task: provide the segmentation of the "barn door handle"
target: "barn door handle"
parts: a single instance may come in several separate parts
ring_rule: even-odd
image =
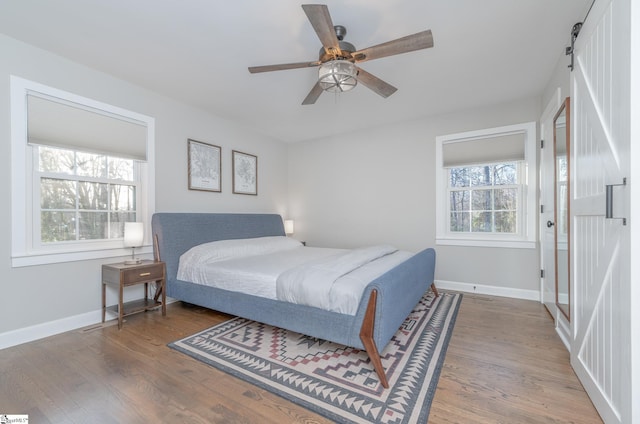
[[[606,185],[606,200],[605,198],[606,203],[605,218],[608,219],[621,219],[623,225],[626,225],[626,218],[622,217],[613,217],[613,186],[626,186],[626,176],[621,184],[614,184]]]

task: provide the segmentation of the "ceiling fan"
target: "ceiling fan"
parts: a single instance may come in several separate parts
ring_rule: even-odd
[[[431,30],[424,31],[360,50],[356,50],[352,44],[342,40],[347,32],[345,27],[340,25],[334,26],[327,5],[301,5],[323,46],[320,50],[319,59],[316,61],[249,67],[249,73],[256,73],[312,67],[319,67],[319,79],[302,103],[303,105],[314,104],[323,91],[338,92],[348,91],[354,88],[359,82],[383,97],[388,97],[398,89],[360,68],[355,64],[370,60],[433,47],[433,38]]]

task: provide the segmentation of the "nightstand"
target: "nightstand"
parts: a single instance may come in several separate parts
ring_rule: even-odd
[[[166,280],[166,270],[165,263],[160,261],[143,260],[142,263],[130,265],[123,263],[106,264],[102,265],[102,322],[104,323],[107,309],[112,310],[118,314],[118,328],[122,329],[123,317],[135,313],[155,309],[161,306],[163,316],[166,316],[166,292],[165,288]],[[123,301],[125,287],[137,285],[144,284],[145,295],[143,299],[127,302]],[[111,285],[118,288],[118,304],[107,308],[106,303],[106,285]],[[156,291],[153,298],[149,298],[149,288],[148,286],[150,282],[157,282]]]

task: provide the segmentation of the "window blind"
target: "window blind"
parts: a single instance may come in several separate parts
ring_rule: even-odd
[[[27,139],[29,144],[36,145],[43,145],[128,158],[143,161],[147,161],[147,129],[145,125],[137,123],[123,117],[116,117],[94,111],[86,107],[56,101],[33,95],[27,95]]]
[[[443,166],[448,168],[452,167],[465,166],[477,164],[525,160],[525,132],[465,140],[457,140],[453,142],[445,142],[442,147],[443,159]]]

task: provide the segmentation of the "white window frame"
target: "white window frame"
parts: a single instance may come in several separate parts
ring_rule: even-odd
[[[537,198],[537,160],[536,156],[537,150],[537,131],[535,122],[519,124],[440,136],[436,137],[436,244],[443,245],[519,248],[536,248],[537,236]],[[519,225],[517,234],[454,232],[449,230],[449,210],[450,206],[448,184],[448,168],[443,165],[443,146],[448,143],[465,142],[509,135],[520,133],[524,135],[525,151],[524,169],[519,177],[524,177],[520,209],[518,213]]]
[[[131,249],[123,246],[122,240],[88,240],[76,243],[43,244],[34,239],[35,225],[39,225],[39,209],[34,188],[38,172],[34,167],[35,148],[27,143],[28,126],[27,121],[27,95],[41,96],[53,101],[85,107],[114,118],[136,123],[145,126],[147,130],[147,161],[138,163],[140,197],[137,214],[138,221],[144,223],[144,246],[137,253],[148,254],[152,252],[150,221],[155,209],[155,167],[154,158],[155,122],[154,118],[18,77],[12,75],[10,79],[11,93],[11,106],[12,180],[11,184],[12,218],[12,249],[11,253],[12,267],[18,267],[103,258],[127,256],[131,254]]]

